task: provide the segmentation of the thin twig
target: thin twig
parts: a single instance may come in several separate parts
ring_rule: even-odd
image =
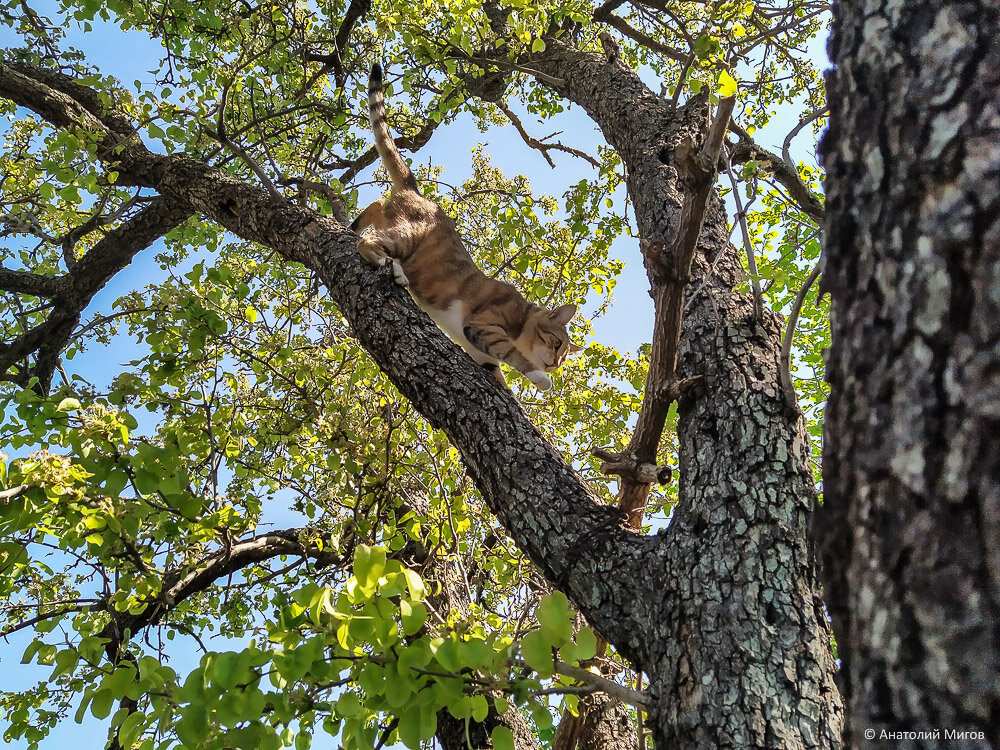
[[[782,158],[785,163],[793,169],[797,169],[790,156],[790,145],[795,136],[807,125],[829,111],[828,104],[814,110],[803,117],[798,123],[786,136],[782,145]]]
[[[793,409],[797,408],[797,400],[791,376],[791,350],[794,333],[803,303],[811,287],[822,271],[825,256],[821,253],[820,257],[798,292],[789,315],[780,353],[779,370],[783,390],[787,405]]]
[[[646,750],[646,745],[643,716],[644,711],[637,707],[636,712],[637,750]],[[642,671],[636,672],[636,690],[641,692],[642,688]]]
[[[67,613],[89,609],[89,607],[82,608],[80,607],[68,607],[52,612],[38,615],[17,625],[6,629],[0,632],[0,638],[5,638],[14,633],[31,626],[37,623],[57,616],[61,616]]]
[[[737,215],[743,236],[748,262],[748,269],[751,276],[751,281],[754,297],[754,312],[755,320],[761,320],[763,315],[762,306],[762,295],[753,247],[738,186],[732,167],[729,149],[725,148],[723,152],[725,156],[726,167],[733,189],[732,193],[737,207]]]
[[[496,106],[510,121],[524,141],[528,146],[541,152],[551,168],[557,167],[548,153],[550,149],[559,150],[584,159],[596,167],[601,167],[600,162],[584,152],[558,142],[554,143],[545,143],[531,136],[525,129],[523,124],[514,112],[501,101],[497,101]]]

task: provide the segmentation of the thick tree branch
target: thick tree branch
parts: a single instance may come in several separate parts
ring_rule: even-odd
[[[312,558],[319,568],[342,563],[345,558],[336,547],[326,544],[321,546],[309,540],[308,529],[294,528],[264,534],[245,541],[231,544],[204,557],[185,572],[180,569],[166,572],[163,577],[163,586],[159,598],[137,613],[112,613],[112,620],[101,633],[101,637],[109,638],[120,646],[124,641],[126,631],[133,636],[140,630],[159,621],[166,613],[188,598],[209,588],[216,581],[255,564],[283,555],[297,555]]]
[[[691,140],[681,140],[676,157],[689,187],[689,197],[681,207],[677,232],[668,244],[646,242],[641,248],[653,289],[655,308],[654,335],[642,407],[627,452],[635,455],[640,462],[655,464],[658,447],[670,405],[679,396],[675,375],[683,312],[685,289],[690,278],[690,269],[714,185],[721,146],[735,102],[734,96],[722,100],[702,146],[699,150]],[[619,506],[636,526],[641,523],[650,487],[648,482],[623,481],[619,491]]]
[[[46,276],[24,271],[0,267],[0,290],[8,292],[24,294],[47,298],[51,298],[57,295],[64,284],[62,278],[53,276]]]
[[[685,64],[689,61],[690,55],[686,54],[655,39],[633,27],[620,17],[614,15],[612,11],[619,3],[606,3],[595,11],[593,15],[594,20],[605,23],[614,28],[625,36],[641,44],[651,50],[658,52],[668,58]]]
[[[0,289],[21,293],[24,287],[35,284],[46,289],[54,304],[46,320],[7,343],[0,343],[0,377],[13,378],[22,385],[33,375],[39,378],[41,391],[47,390],[60,354],[72,338],[82,312],[94,296],[117,273],[127,266],[136,254],[187,219],[194,212],[190,208],[170,202],[163,198],[155,198],[133,217],[111,230],[78,260],[69,274],[59,277],[44,277],[3,269],[0,273]],[[19,375],[10,375],[10,369],[37,351],[38,356],[34,368],[22,368]],[[27,277],[34,279],[43,281],[29,281]]]

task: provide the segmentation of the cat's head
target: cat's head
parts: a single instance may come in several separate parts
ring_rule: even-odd
[[[566,326],[577,310],[577,305],[568,304],[550,310],[540,309],[533,313],[529,319],[525,331],[531,359],[545,372],[549,372],[559,367],[566,360],[567,356],[584,348],[571,342]]]

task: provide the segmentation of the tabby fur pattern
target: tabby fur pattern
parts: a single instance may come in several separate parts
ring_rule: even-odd
[[[506,382],[499,366],[500,361],[521,372],[538,388],[546,391],[553,384],[547,374],[562,365],[569,354],[582,348],[571,343],[566,326],[578,308],[570,303],[550,310],[528,302],[511,284],[484,275],[466,249],[453,220],[438,205],[422,196],[415,177],[392,139],[386,118],[381,67],[375,64],[368,83],[370,116],[377,151],[391,178],[393,187],[388,197],[370,204],[350,226],[358,234],[368,227],[373,229],[359,238],[358,251],[366,261],[382,266],[391,264],[396,282],[407,287],[417,304],[478,363],[490,369],[501,382]]]

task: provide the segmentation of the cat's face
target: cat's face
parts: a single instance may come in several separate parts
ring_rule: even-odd
[[[559,367],[571,353],[584,349],[570,341],[566,326],[577,310],[576,305],[569,304],[550,310],[541,310],[534,315],[532,322],[534,329],[531,333],[531,357],[543,371],[549,372]]]

